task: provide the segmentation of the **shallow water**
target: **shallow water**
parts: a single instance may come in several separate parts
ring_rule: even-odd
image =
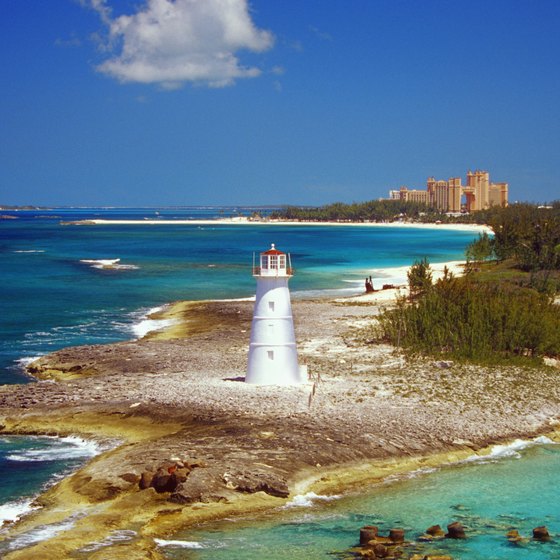
[[[0,527],[4,520],[12,520],[29,510],[32,499],[40,491],[44,489],[46,484],[59,479],[69,472],[100,452],[98,445],[93,442],[76,437],[66,437],[62,438],[46,437],[0,436],[0,443],[0,500]]]
[[[395,280],[393,267],[409,266],[415,259],[427,256],[433,263],[464,259],[465,246],[477,236],[473,232],[425,229],[319,226],[196,224],[64,226],[61,221],[92,218],[212,218],[233,213],[234,209],[60,209],[32,212],[12,212],[18,220],[0,220],[0,266],[3,286],[0,297],[3,312],[0,321],[0,383],[21,383],[30,381],[23,373],[22,361],[70,345],[104,343],[135,338],[134,328],[150,309],[172,301],[248,297],[254,295],[255,286],[251,271],[253,253],[267,249],[272,241],[291,254],[296,273],[291,282],[293,297],[322,294],[324,290],[350,294],[363,292],[363,278],[372,274],[376,288],[387,282],[406,281],[406,273],[401,270]],[[105,266],[116,260],[113,267]]]
[[[210,208],[133,209],[61,209],[2,213],[17,216],[16,220],[0,220],[0,268],[2,275],[0,330],[0,383],[25,383],[34,381],[24,373],[24,365],[36,357],[67,346],[105,343],[136,338],[154,326],[146,322],[146,315],[154,308],[172,301],[246,297],[254,295],[255,285],[251,275],[252,255],[268,248],[272,242],[291,254],[296,273],[290,284],[293,298],[326,293],[351,294],[363,292],[363,277],[373,275],[376,289],[384,283],[405,282],[403,269],[395,271],[395,267],[409,266],[415,259],[427,256],[432,263],[463,259],[465,246],[477,236],[474,232],[422,229],[320,226],[196,224],[71,226],[60,222],[98,218],[121,219],[211,219],[239,214],[248,215],[255,209]],[[0,506],[8,516],[26,510],[33,496],[50,480],[84,461],[89,455],[62,458],[58,440],[39,440],[35,438],[5,438],[0,449]]]
[[[377,525],[383,535],[394,527],[404,528],[408,539],[414,540],[433,524],[439,524],[444,528],[453,521],[460,521],[465,526],[468,537],[465,541],[447,540],[410,546],[409,552],[450,554],[455,560],[547,560],[560,559],[560,445],[537,444],[510,454],[502,453],[485,462],[480,461],[447,467],[436,471],[398,479],[368,489],[365,493],[327,502],[315,499],[312,506],[294,507],[255,519],[227,520],[206,529],[184,531],[172,538],[177,543],[162,547],[168,559],[256,560],[264,558],[278,560],[348,558],[347,550],[358,543],[359,529],[365,525]],[[549,543],[539,543],[529,539],[520,546],[511,545],[505,537],[507,531],[515,527],[523,536],[531,536],[533,528],[545,524],[554,538]]]

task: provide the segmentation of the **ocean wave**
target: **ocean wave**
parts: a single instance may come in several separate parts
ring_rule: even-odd
[[[80,262],[84,264],[87,264],[96,269],[111,270],[132,270],[139,269],[138,265],[126,264],[120,264],[121,258],[117,258],[115,259],[81,259]]]
[[[409,480],[426,475],[436,472],[440,469],[439,468],[433,467],[422,467],[411,471],[389,475],[382,480],[381,484],[391,484],[405,480]]]
[[[77,516],[73,516],[63,521],[47,525],[43,525],[7,541],[7,548],[10,550],[15,550],[27,547],[42,541],[50,539],[62,532],[71,529],[74,525]]]
[[[303,495],[297,495],[292,498],[292,500],[284,505],[283,508],[304,507],[312,507],[315,502],[319,501],[326,502],[336,500],[341,497],[338,495],[319,495],[313,492],[309,492]]]
[[[15,250],[12,252],[17,253],[43,253],[46,251],[44,250]]]
[[[22,517],[34,510],[39,509],[38,507],[32,505],[33,501],[32,499],[21,499],[21,500],[10,502],[0,505],[0,526],[6,522],[12,523],[17,521]]]
[[[52,441],[52,445],[44,448],[36,448],[24,449],[7,455],[6,460],[17,462],[38,462],[68,460],[85,459],[98,455],[102,450],[101,446],[96,442],[91,440],[85,440],[76,436],[69,436],[61,438],[47,438]]]
[[[485,455],[474,455],[462,461],[462,463],[477,462],[493,462],[505,458],[521,458],[521,454],[520,452],[536,445],[548,445],[555,444],[555,442],[546,436],[540,436],[530,440],[525,440],[517,439],[508,444],[498,445],[492,446],[489,453]]]
[[[150,332],[161,330],[178,322],[174,319],[157,319],[149,318],[154,314],[162,311],[165,307],[157,307],[141,312],[136,312],[135,315],[141,314],[138,321],[130,326],[136,338],[142,338]]]
[[[21,368],[25,370],[26,367],[43,356],[44,355],[38,355],[34,356],[28,357],[23,357],[15,360],[15,363]]]
[[[157,538],[153,540],[158,546],[163,547],[169,547],[167,546],[173,547],[189,549],[201,549],[205,547],[202,543],[195,541],[170,540],[159,539]]]

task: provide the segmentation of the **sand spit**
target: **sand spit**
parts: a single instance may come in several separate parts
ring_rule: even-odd
[[[475,224],[459,224],[404,222],[363,222],[341,221],[299,221],[264,219],[256,220],[244,217],[226,218],[198,220],[197,219],[187,220],[152,219],[134,220],[91,219],[66,222],[60,222],[64,225],[198,225],[202,226],[215,225],[264,225],[310,226],[373,227],[394,227],[451,230],[462,231],[486,232],[492,233],[490,226]]]
[[[4,433],[75,434],[112,441],[115,446],[39,497],[40,509],[1,531],[1,539],[12,539],[42,527],[66,522],[65,530],[26,548],[5,553],[5,559],[71,557],[81,550],[82,556],[93,559],[156,559],[162,557],[153,538],[170,538],[177,529],[192,523],[283,505],[292,496],[312,491],[324,494],[359,488],[392,474],[462,459],[482,452],[489,444],[554,432],[560,417],[560,378],[554,369],[485,368],[428,360],[408,361],[392,347],[374,342],[375,317],[386,302],[382,292],[370,296],[332,301],[293,301],[300,358],[312,374],[308,384],[296,387],[259,387],[243,384],[253,303],[246,301],[178,302],[159,314],[177,321],[170,330],[153,332],[146,339],[110,345],[68,348],[36,360],[29,369],[41,381],[23,386],[0,386],[0,424]],[[138,488],[142,476],[159,468],[177,469],[191,472],[182,486],[168,493]],[[132,536],[127,541],[111,541],[116,530]]]

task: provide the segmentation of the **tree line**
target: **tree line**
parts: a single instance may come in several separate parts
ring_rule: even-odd
[[[396,200],[373,200],[364,202],[347,204],[338,202],[318,207],[309,207],[287,206],[270,214],[270,218],[294,221],[347,222],[389,222],[404,219],[425,222],[448,221],[449,217],[433,208],[421,203]]]
[[[528,204],[515,204],[505,208],[492,208],[484,216],[494,232],[494,236],[484,233],[466,248],[467,266],[465,275],[457,279],[446,270],[442,279],[433,281],[431,268],[426,258],[416,261],[408,272],[409,298],[398,298],[396,307],[386,311],[379,318],[379,337],[412,353],[420,353],[482,363],[492,363],[516,360],[541,362],[544,356],[560,356],[560,306],[554,301],[560,286],[560,201],[545,207]]]

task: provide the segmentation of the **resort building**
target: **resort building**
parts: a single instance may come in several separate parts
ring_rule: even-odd
[[[437,180],[433,177],[428,178],[426,190],[409,189],[402,186],[399,191],[391,190],[389,198],[422,203],[444,212],[460,212],[464,209],[468,212],[485,209],[495,205],[500,206],[508,206],[508,183],[490,183],[489,172],[477,170],[467,172],[466,185],[462,185],[460,177],[453,177],[447,180]],[[398,191],[399,197],[395,196]]]

